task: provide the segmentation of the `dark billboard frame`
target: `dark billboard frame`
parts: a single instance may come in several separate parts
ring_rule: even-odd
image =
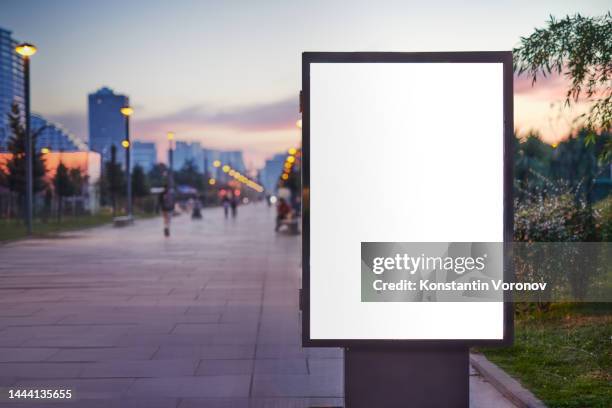
[[[411,348],[431,349],[442,346],[462,348],[474,346],[511,346],[514,334],[514,309],[506,294],[503,311],[503,339],[329,339],[310,339],[310,332],[310,165],[310,64],[315,63],[501,63],[503,67],[503,229],[504,243],[511,244],[513,237],[513,126],[513,60],[511,51],[483,51],[481,52],[303,52],[302,57],[302,90],[300,103],[302,114],[302,282],[301,300],[302,320],[302,346],[308,347]],[[514,271],[509,256],[504,256],[504,282],[513,281]]]

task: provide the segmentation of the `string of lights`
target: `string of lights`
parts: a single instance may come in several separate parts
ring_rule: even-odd
[[[248,177],[236,170],[231,168],[231,166],[226,164],[222,164],[220,160],[215,160],[213,163],[213,167],[217,168],[221,168],[224,173],[233,178],[237,181],[250,188],[260,193],[264,191],[264,187],[252,180]],[[208,182],[210,186],[211,185],[215,185],[217,182],[215,178],[210,178]]]

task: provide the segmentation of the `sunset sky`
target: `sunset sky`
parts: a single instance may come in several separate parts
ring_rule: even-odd
[[[136,111],[133,121],[133,138],[162,142],[166,131],[175,130],[178,140],[197,140],[207,147],[244,149],[247,165],[259,167],[265,158],[299,143],[299,132],[296,126],[301,70],[301,51],[447,51],[510,50],[536,27],[542,27],[550,14],[559,17],[578,12],[588,15],[603,15],[609,8],[609,2],[597,0],[569,1],[343,1],[161,1],[3,0],[0,4],[0,27],[11,30],[15,38],[33,43],[39,47],[32,66],[32,103],[34,111],[61,123],[78,136],[87,139],[87,94],[105,85],[128,95]],[[567,133],[572,113],[559,112],[565,86],[561,78],[549,79],[532,88],[529,80],[519,78],[515,85],[515,123],[518,130],[538,129],[546,140],[553,141]]]

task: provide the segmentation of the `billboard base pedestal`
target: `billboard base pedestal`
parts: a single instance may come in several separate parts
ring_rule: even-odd
[[[362,408],[448,407],[467,408],[469,404],[469,348],[463,347],[438,346],[438,347],[396,349],[346,348],[344,354],[345,408]]]

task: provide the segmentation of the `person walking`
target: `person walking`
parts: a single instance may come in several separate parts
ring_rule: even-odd
[[[162,211],[164,227],[164,236],[169,238],[170,234],[170,227],[171,219],[175,204],[173,191],[166,184],[163,191],[159,196],[159,205]]]
[[[231,193],[227,193],[229,194],[224,195],[222,199],[222,205],[224,209],[224,214],[226,219],[227,219],[229,215],[229,211],[231,198]]]
[[[238,197],[236,195],[232,195],[232,197],[230,201],[231,210],[232,214],[232,218],[235,218],[237,214]]]

